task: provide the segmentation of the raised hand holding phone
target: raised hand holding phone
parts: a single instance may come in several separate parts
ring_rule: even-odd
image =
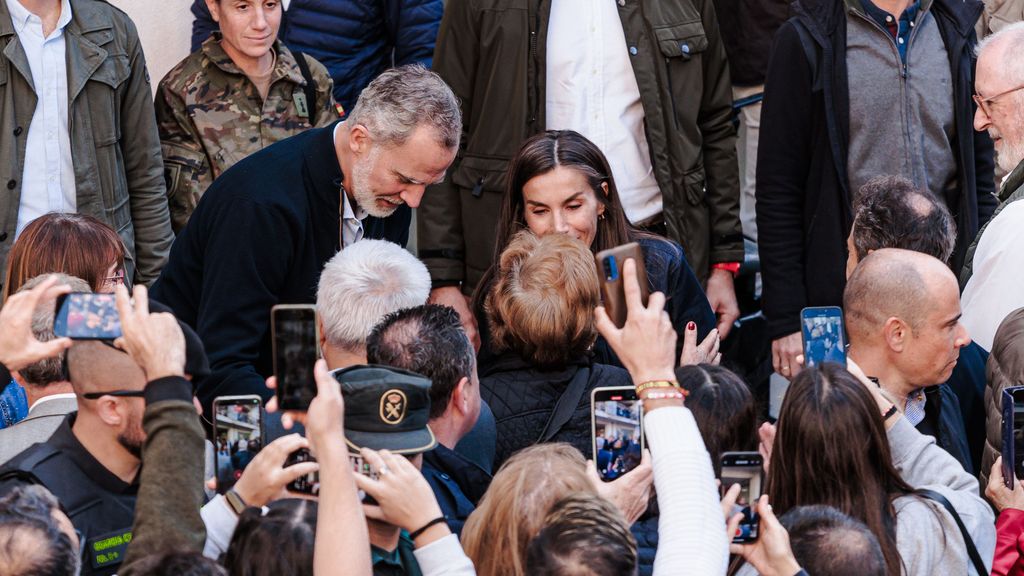
[[[675,380],[675,345],[677,337],[668,314],[664,311],[665,297],[660,291],[650,294],[647,305],[644,305],[635,262],[631,259],[626,259],[622,267],[623,290],[627,309],[626,321],[622,328],[618,328],[609,316],[604,307],[600,306],[595,309],[596,327],[618,356],[637,384],[648,381],[661,380]]]
[[[117,285],[115,295],[116,312],[120,318],[120,328],[121,336],[114,340],[114,346],[128,353],[144,371],[149,381],[169,376],[183,376],[186,359],[186,348],[184,335],[178,322],[172,314],[166,312],[149,314],[148,289],[143,285],[134,286],[134,299],[129,299],[128,290],[124,285]]]
[[[801,567],[793,555],[789,540],[788,533],[775,516],[767,495],[763,495],[757,502],[756,511],[761,519],[761,535],[757,542],[750,544],[730,544],[730,553],[740,555],[763,576],[791,576],[801,572]],[[735,533],[743,517],[743,514],[735,514],[728,523],[727,532],[731,535]]]
[[[52,276],[32,289],[9,296],[0,311],[0,361],[8,370],[15,371],[46,358],[54,357],[71,346],[72,342],[69,338],[61,337],[45,342],[39,341],[34,335],[31,328],[32,317],[39,302],[53,300],[62,295],[70,293],[71,289],[66,285],[58,283],[58,276]]]

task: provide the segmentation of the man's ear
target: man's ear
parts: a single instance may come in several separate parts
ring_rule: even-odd
[[[897,353],[901,353],[906,349],[907,343],[911,336],[911,331],[909,326],[901,319],[897,317],[889,317],[886,321],[883,327],[883,335],[887,345],[890,350]]]
[[[318,342],[321,352],[326,349],[326,340],[325,329],[323,319],[319,312],[316,315],[318,335]]]
[[[460,413],[465,415],[469,412],[468,387],[471,385],[468,377],[462,377],[453,390],[450,402],[450,406],[454,406]]]
[[[126,404],[117,398],[110,396],[105,396],[95,400],[95,412],[103,423],[114,428],[119,427],[123,424],[127,417]]]
[[[372,138],[369,132],[365,126],[361,124],[354,124],[349,129],[349,144],[351,151],[355,154],[365,154],[369,149],[372,144]]]

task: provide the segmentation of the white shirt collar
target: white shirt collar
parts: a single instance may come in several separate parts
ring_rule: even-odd
[[[5,0],[10,13],[12,21],[17,33],[21,34],[32,17],[39,21],[39,17],[31,12],[26,8],[17,0]],[[51,35],[63,30],[72,19],[72,12],[70,0],[61,0],[61,11],[55,31]]]
[[[29,411],[34,409],[45,402],[54,400],[71,399],[76,399],[76,395],[73,393],[60,393],[42,397],[37,400],[30,406]]]

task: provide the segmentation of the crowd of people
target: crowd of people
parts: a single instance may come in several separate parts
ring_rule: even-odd
[[[124,13],[100,0],[6,0],[0,3],[2,173],[9,194],[0,219],[0,575],[381,576],[1024,575],[1024,492],[1018,427],[1004,404],[1024,379],[1024,57],[1024,4],[1016,0],[660,0],[521,0],[194,0],[193,51],[154,86],[134,25]],[[315,344],[276,324],[279,305],[315,311]],[[786,384],[778,411],[770,409],[771,381]],[[803,309],[835,306],[838,317],[804,316]]]

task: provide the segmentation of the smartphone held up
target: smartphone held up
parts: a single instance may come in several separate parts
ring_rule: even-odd
[[[315,306],[311,305],[275,305],[271,312],[271,325],[273,356],[273,368],[277,383],[276,391],[279,408],[286,410],[306,410],[316,395],[316,386],[314,378],[314,368],[319,355],[319,342]]]
[[[644,445],[642,422],[642,406],[634,387],[600,387],[592,390],[591,399],[592,443],[595,464],[599,475],[603,481],[611,481],[625,474],[640,464]]]
[[[1004,389],[1001,396],[1002,404],[1002,445],[1001,449],[1002,461],[1002,472],[1005,485],[1012,490],[1016,481],[1024,478],[1024,386],[1017,386]]]
[[[601,283],[601,291],[602,303],[609,317],[618,328],[622,328],[625,324],[627,316],[623,271],[625,261],[630,258],[634,261],[641,291],[642,304],[647,305],[649,294],[649,288],[645,269],[642,249],[638,243],[633,242],[598,252],[595,256],[596,263]]]
[[[56,311],[54,319],[54,334],[58,337],[66,337],[78,340],[113,340],[121,336],[121,325],[114,294],[102,293],[69,293],[58,297],[56,304]]]
[[[846,338],[842,312],[839,307],[829,306],[827,307],[806,307],[801,312],[801,332],[803,343],[805,366],[809,368],[819,366],[825,362],[832,362],[846,366]]]
[[[264,446],[264,423],[261,397],[257,395],[244,395],[242,396],[224,396],[215,398],[213,402],[214,421],[215,465],[218,492],[224,493],[234,486],[248,465]]]
[[[726,452],[721,455],[721,490],[723,495],[735,484],[740,484],[740,491],[730,517],[737,513],[742,513],[743,517],[733,538],[733,543],[749,543],[757,540],[759,531],[759,517],[754,510],[753,506],[761,496],[764,477],[763,458],[759,452]]]

